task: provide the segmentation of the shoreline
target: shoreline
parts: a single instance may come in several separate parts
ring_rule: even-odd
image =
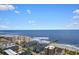
[[[57,47],[70,50],[73,51],[78,51],[79,53],[79,47],[78,47],[74,45],[67,44],[57,43],[51,43],[50,45],[49,43],[49,47],[51,45]]]
[[[53,43],[52,41],[52,44],[58,46],[62,48],[67,48],[73,50],[78,50],[79,52],[79,47],[75,45],[68,44],[64,43]],[[0,36],[10,37],[15,36],[20,36],[18,35],[14,35],[6,34],[4,35],[0,34]],[[26,35],[21,35],[24,36]],[[39,38],[38,40],[40,40]],[[49,41],[50,41],[50,40],[49,39]]]

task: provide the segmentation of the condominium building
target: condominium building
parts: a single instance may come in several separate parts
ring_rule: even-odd
[[[63,55],[65,52],[65,50],[61,48],[53,46],[48,46],[46,47],[45,48],[45,54],[48,55]]]
[[[13,36],[12,40],[13,38],[13,42],[19,42],[17,43],[25,42],[27,43],[33,40],[29,37],[27,36],[15,35],[17,36]]]

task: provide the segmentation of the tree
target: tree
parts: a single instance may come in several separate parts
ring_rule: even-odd
[[[3,54],[4,54],[4,50],[0,48],[0,53]]]

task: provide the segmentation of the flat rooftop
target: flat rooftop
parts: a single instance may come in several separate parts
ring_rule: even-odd
[[[10,49],[6,49],[8,50],[3,50],[9,55],[17,55],[17,53]]]

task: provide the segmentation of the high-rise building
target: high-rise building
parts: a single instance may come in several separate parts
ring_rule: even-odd
[[[53,46],[48,46],[46,47],[45,48],[45,54],[48,55],[63,55],[65,52],[65,50],[61,48]]]
[[[15,36],[11,39],[13,39],[13,42],[17,42],[20,43],[25,42],[27,43],[33,40],[29,37],[27,36],[15,35],[17,36]]]

